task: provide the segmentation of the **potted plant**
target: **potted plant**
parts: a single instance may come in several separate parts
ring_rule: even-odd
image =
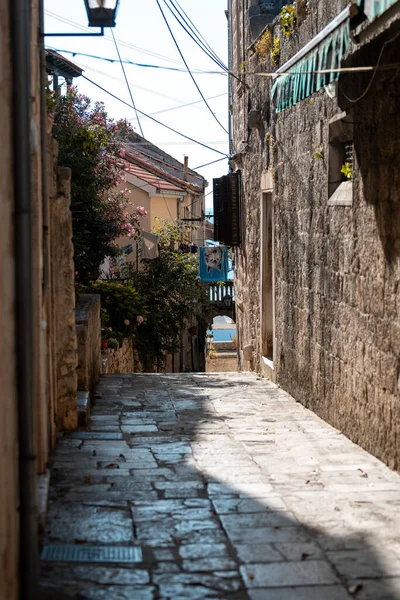
[[[111,327],[102,327],[101,332],[101,347],[102,349],[106,349],[108,347],[110,338],[112,338],[113,334],[113,331]]]

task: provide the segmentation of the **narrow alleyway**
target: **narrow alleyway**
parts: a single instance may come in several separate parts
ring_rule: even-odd
[[[265,600],[395,600],[400,598],[400,477],[303,407],[276,386],[249,374],[219,374],[141,375],[104,376],[99,385],[89,430],[66,435],[59,442],[53,459],[48,518],[44,542],[44,557],[57,559],[42,561],[42,599],[47,600],[83,599],[88,600],[198,600],[210,598]],[[74,551],[76,562],[64,561]]]

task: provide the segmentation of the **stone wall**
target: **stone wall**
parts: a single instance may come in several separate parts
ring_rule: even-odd
[[[377,75],[371,92],[358,103],[349,102],[342,93],[332,100],[323,90],[280,114],[275,113],[271,105],[270,82],[263,78],[246,78],[250,88],[238,95],[234,104],[234,138],[235,168],[242,168],[244,186],[243,243],[236,255],[236,296],[240,366],[262,372],[260,305],[260,209],[263,175],[269,169],[273,182],[275,236],[274,243],[275,324],[274,377],[294,397],[394,468],[400,468],[400,408],[398,382],[400,366],[399,326],[400,234],[399,222],[400,178],[397,166],[400,147],[400,121],[398,117],[398,85],[391,71]],[[328,201],[329,121],[347,110],[354,129],[353,206],[329,206]],[[281,40],[281,64],[288,59],[344,8],[347,2],[342,0],[318,2],[310,0],[311,14],[291,38]],[[383,43],[395,34],[396,25],[348,60],[348,64],[376,64]],[[348,97],[355,98],[364,92],[370,79],[367,75],[342,76],[340,86]],[[249,52],[246,56],[246,70],[272,70],[269,58],[264,62]],[[385,50],[383,62],[395,62],[400,47],[398,40]],[[262,113],[259,127],[248,128],[248,112],[254,109]],[[253,345],[253,362],[245,360],[242,349]],[[280,35],[279,24],[275,22],[272,36]]]
[[[50,162],[53,176],[51,180],[49,205],[50,221],[50,242],[51,276],[53,331],[52,339],[55,374],[55,394],[56,398],[55,417],[56,428],[60,430],[74,429],[77,425],[77,341],[74,310],[75,304],[74,269],[72,235],[72,217],[70,209],[70,192],[71,174],[69,169],[57,168],[57,145],[53,141]]]
[[[2,134],[0,169],[0,269],[2,280],[0,288],[0,350],[1,354],[0,369],[0,388],[2,412],[0,425],[0,600],[16,600],[18,596],[17,574],[18,564],[18,453],[17,428],[17,406],[15,368],[14,277],[14,226],[13,222],[14,204],[13,200],[12,137],[11,129],[12,123],[11,109],[12,105],[12,75],[9,42],[9,2],[0,1],[0,127]]]
[[[102,352],[102,374],[123,373],[133,373],[135,370],[135,363],[132,342],[126,338],[122,344],[122,345],[118,350],[108,349],[104,349]]]
[[[101,333],[100,310],[100,296],[95,294],[80,294],[77,300],[75,312],[77,338],[78,342],[78,363],[77,367],[78,383],[78,389],[92,392],[102,370],[101,355]]]

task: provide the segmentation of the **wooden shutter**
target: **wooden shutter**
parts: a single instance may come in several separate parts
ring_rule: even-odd
[[[213,180],[214,216],[214,236],[215,240],[228,246],[239,246],[241,241],[241,176],[240,171],[238,171]]]

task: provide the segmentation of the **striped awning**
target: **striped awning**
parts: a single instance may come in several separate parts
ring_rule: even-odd
[[[368,20],[372,21],[381,15],[393,5],[399,1],[397,0],[358,0],[358,4],[359,8],[365,15]]]
[[[336,70],[341,68],[342,60],[350,45],[350,23],[352,14],[352,7],[350,5],[322,30],[303,48],[285,64],[277,70],[275,83],[272,88],[272,99],[275,105],[276,112],[280,112],[297,104],[325,86],[338,80],[340,73]]]

